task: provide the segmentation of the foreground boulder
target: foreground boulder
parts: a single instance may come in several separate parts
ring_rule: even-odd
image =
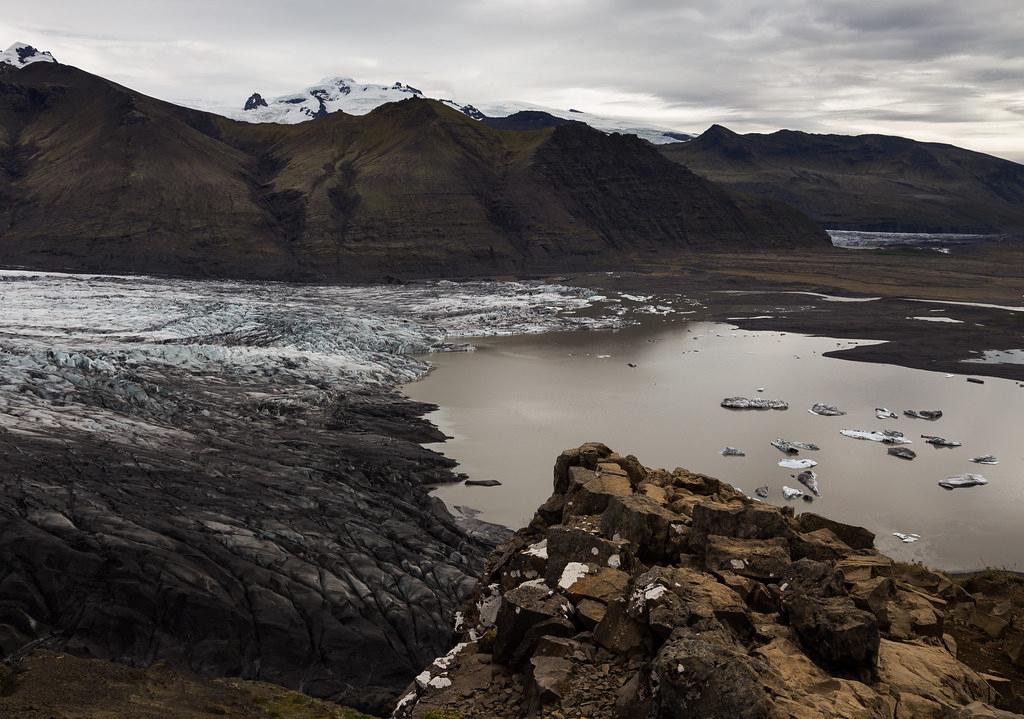
[[[588,717],[592,719],[900,719],[1011,716],[1013,681],[997,674],[976,671],[958,658],[957,640],[945,633],[949,601],[969,601],[974,610],[964,619],[978,634],[1009,636],[1018,617],[1004,602],[974,600],[946,576],[922,567],[903,567],[876,551],[869,530],[758,503],[719,480],[689,472],[648,469],[598,443],[563,452],[555,463],[554,494],[530,525],[492,555],[474,601],[464,610],[462,640],[450,656],[436,660],[395,711],[396,719],[440,717]],[[1007,663],[1023,650],[1011,644]]]

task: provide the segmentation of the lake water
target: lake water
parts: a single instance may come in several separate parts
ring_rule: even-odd
[[[788,470],[776,465],[785,456],[769,444],[775,437],[818,444],[821,451],[799,454],[815,460],[822,497],[809,504],[799,499],[791,503],[798,512],[808,510],[873,529],[880,549],[904,561],[917,560],[952,571],[993,566],[1024,570],[1024,390],[1013,381],[987,378],[983,385],[933,372],[826,358],[821,354],[853,342],[773,332],[741,331],[730,325],[651,318],[642,325],[614,331],[569,332],[475,340],[477,352],[428,356],[435,368],[424,378],[405,387],[407,395],[442,407],[429,418],[454,439],[433,447],[456,460],[473,479],[498,479],[501,487],[442,486],[435,493],[450,505],[467,505],[481,511],[481,518],[514,527],[523,526],[551,492],[551,466],[561,449],[600,440],[621,453],[634,453],[646,466],[683,467],[722,478],[752,494],[758,485],[770,487],[769,503],[784,504],[782,485],[803,489]],[[912,439],[918,458],[911,462],[887,455],[886,445],[842,437],[840,429],[897,429]],[[787,400],[788,411],[739,411],[720,408],[721,399],[735,395]],[[989,485],[947,492],[936,484],[950,474],[983,473]],[[902,417],[903,409],[942,409],[946,415],[936,422]],[[824,418],[807,412],[816,401],[839,406],[848,415]],[[937,450],[920,439],[924,433],[962,442],[963,447]],[[969,459],[991,453],[1000,459],[998,466],[975,465]],[[888,407],[901,416],[897,420],[876,420],[875,407]],[[746,457],[722,457],[718,452],[728,444],[746,451]],[[904,545],[892,532],[919,534],[919,542]]]

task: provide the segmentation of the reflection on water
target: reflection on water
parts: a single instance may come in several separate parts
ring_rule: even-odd
[[[488,488],[449,485],[436,491],[449,505],[464,504],[482,510],[482,518],[516,527],[525,524],[551,491],[551,465],[560,450],[592,440],[604,442],[619,452],[636,454],[646,465],[687,468],[723,478],[751,494],[762,484],[770,488],[769,502],[783,505],[782,485],[800,488],[791,471],[777,465],[783,455],[769,444],[775,438],[815,443],[821,450],[799,454],[815,460],[822,497],[809,505],[797,499],[796,511],[808,509],[875,530],[881,550],[904,560],[918,559],[949,570],[993,566],[1024,569],[1024,444],[1020,440],[1024,390],[1010,380],[988,379],[982,386],[940,373],[824,358],[822,353],[855,343],[782,333],[742,331],[726,324],[682,323],[633,327],[615,332],[580,332],[479,340],[475,354],[431,355],[435,368],[426,378],[405,387],[410,397],[442,406],[429,418],[454,439],[434,447],[460,462],[462,470],[475,479],[499,479],[503,486]],[[841,429],[900,430],[912,439],[918,458],[910,462],[888,455],[886,445],[842,437]],[[721,399],[737,395],[788,400],[789,411],[739,411],[720,408]],[[876,419],[875,408],[944,410],[941,420]],[[949,475],[980,471],[990,480],[988,486],[948,491],[936,484]],[[959,449],[937,449],[923,442],[921,434],[938,435],[963,443]],[[807,411],[819,401],[847,410],[847,416],[821,417]],[[990,454],[998,456],[999,466],[978,466],[970,458]],[[722,457],[718,452],[727,445],[745,450],[746,457]],[[920,534],[919,542],[904,545],[892,532]]]

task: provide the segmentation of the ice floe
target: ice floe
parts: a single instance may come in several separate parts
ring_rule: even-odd
[[[927,443],[937,447],[951,448],[960,447],[961,443],[957,441],[949,440],[939,436],[921,435],[922,439]]]
[[[943,412],[940,410],[915,410],[912,409],[903,411],[904,416],[933,421],[939,419],[943,416]]]
[[[998,458],[992,455],[985,455],[972,458],[971,462],[978,464],[989,465],[998,465],[999,461]]]
[[[744,451],[735,447],[727,446],[720,450],[720,454],[725,457],[742,457],[746,456]]]
[[[804,496],[804,492],[798,489],[793,488],[784,485],[782,490],[783,492],[783,496],[787,501],[799,498]]]
[[[757,398],[753,399],[742,397],[731,397],[722,400],[721,406],[725,408],[734,409],[775,410],[786,410],[790,407],[787,402],[780,400]]]
[[[783,459],[778,462],[778,466],[789,469],[800,470],[813,468],[819,464],[815,461],[810,459]]]
[[[920,535],[912,533],[893,532],[892,534],[903,543],[915,543],[921,539]]]
[[[776,438],[770,442],[771,446],[786,454],[797,454],[800,450],[815,451],[819,451],[821,447],[812,443],[797,441],[788,441],[780,438]]]
[[[901,432],[893,430],[871,431],[844,429],[839,432],[843,436],[856,439],[872,441],[890,444],[908,444],[913,442],[909,439]]]
[[[836,406],[830,405],[823,403],[815,403],[808,411],[813,414],[821,416],[841,416],[846,414],[846,412],[837,408]]]
[[[978,474],[967,473],[963,474],[950,476],[945,479],[938,482],[939,486],[949,490],[977,486],[988,485],[988,480],[983,476]]]

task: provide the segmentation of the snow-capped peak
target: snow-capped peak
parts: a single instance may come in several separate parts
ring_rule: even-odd
[[[22,43],[14,43],[0,54],[0,64],[4,64],[12,66],[19,69],[35,62],[57,62],[51,53],[47,51],[41,51],[30,45]]]
[[[374,84],[361,84],[349,77],[337,76],[327,78],[298,92],[269,99],[256,91],[243,103],[229,107],[208,107],[201,108],[235,119],[255,123],[297,124],[340,111],[353,115],[364,115],[384,104],[414,97],[432,97],[475,120],[484,121],[524,112],[545,113],[564,120],[580,121],[602,131],[636,135],[655,144],[660,144],[691,139],[690,135],[666,128],[626,119],[604,117],[574,109],[563,110],[517,102],[503,103],[467,104],[426,94],[417,88],[401,82]]]
[[[365,114],[381,104],[398,101],[413,96],[422,97],[423,93],[418,89],[403,83],[363,85],[348,77],[330,77],[299,92],[267,100],[258,92],[253,93],[245,103],[241,112],[235,110],[225,113],[232,117],[251,122],[271,122],[292,124],[305,121],[339,111],[351,114]]]

